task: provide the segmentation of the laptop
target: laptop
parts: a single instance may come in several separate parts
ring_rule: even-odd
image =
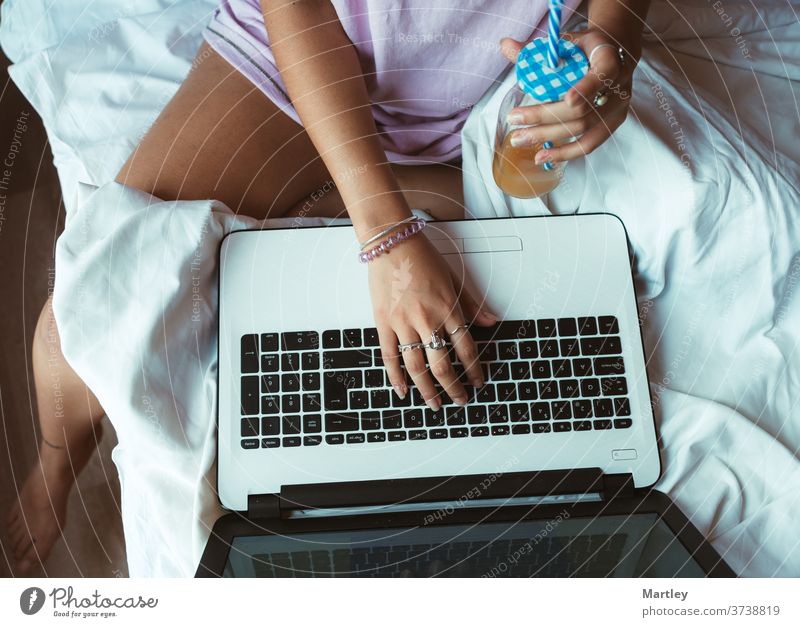
[[[237,231],[222,240],[219,265],[218,494],[222,505],[233,512],[217,521],[197,572],[198,576],[686,576],[733,575],[727,565],[666,496],[651,489],[661,470],[625,228],[616,215],[592,214],[429,223],[424,232],[473,295],[502,317],[494,327],[470,327],[481,354],[487,384],[471,392],[467,407],[455,406],[443,393],[441,410],[428,409],[415,387],[404,400],[393,393],[383,369],[367,284],[367,267],[357,262],[358,245],[351,226]],[[400,290],[406,279],[400,271],[395,279]]]

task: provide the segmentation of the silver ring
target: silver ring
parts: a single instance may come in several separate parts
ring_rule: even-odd
[[[428,346],[422,342],[413,342],[411,343],[403,344],[399,344],[398,349],[402,352],[409,350],[414,350],[422,348]]]
[[[588,57],[588,62],[591,67],[592,63],[592,60],[595,53],[600,49],[609,47],[616,49],[618,58],[620,62],[620,64],[624,66],[626,57],[624,49],[620,46],[608,43],[601,43],[594,47],[591,51]]]
[[[451,337],[458,333],[466,330],[469,328],[467,324],[457,326],[457,327],[451,331],[447,332],[450,337]]]
[[[441,336],[438,329],[434,329],[431,333],[431,339],[427,346],[430,349],[435,350],[439,350],[443,349],[447,346],[447,342]]]
[[[608,97],[604,91],[598,91],[594,97],[593,101],[593,105],[597,108],[604,106],[608,101]]]

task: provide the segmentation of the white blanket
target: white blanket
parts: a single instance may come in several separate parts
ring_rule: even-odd
[[[800,373],[796,351],[800,329],[798,192],[796,86],[787,79],[800,80],[800,36],[789,4],[783,0],[756,14],[750,2],[725,2],[734,24],[729,24],[702,0],[678,2],[688,20],[677,19],[666,4],[655,3],[649,21],[652,31],[634,89],[634,114],[604,147],[567,168],[566,182],[547,201],[512,202],[510,214],[608,210],[624,218],[635,255],[641,315],[663,451],[664,475],[658,486],[672,496],[738,572],[748,575],[800,575],[800,549],[794,520],[800,519],[800,422],[796,405]],[[66,355],[102,401],[121,441],[114,454],[122,482],[124,524],[131,575],[191,575],[219,509],[214,494],[214,275],[217,244],[225,231],[252,224],[213,201],[165,202],[109,182],[133,146],[185,75],[214,1],[200,0],[79,1],[7,0],[2,4],[2,45],[14,62],[11,75],[45,120],[71,216],[57,252],[56,312]],[[471,211],[478,216],[509,215],[490,178],[489,158],[497,97],[489,95],[473,113],[464,134],[465,191]],[[79,180],[103,186],[83,203],[76,200]]]

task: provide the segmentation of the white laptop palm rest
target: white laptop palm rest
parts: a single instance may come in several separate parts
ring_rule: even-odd
[[[488,377],[465,408],[446,403],[438,412],[429,411],[415,390],[402,401],[388,387],[380,361],[367,280],[367,267],[357,261],[358,247],[352,227],[306,228],[235,232],[225,237],[220,251],[218,437],[218,492],[224,507],[246,511],[249,495],[278,493],[286,485],[589,468],[599,468],[607,474],[629,473],[636,488],[652,485],[661,473],[625,231],[620,219],[608,214],[581,215],[430,223],[420,236],[434,241],[456,272],[467,276],[469,289],[503,320],[492,329],[474,330]]]

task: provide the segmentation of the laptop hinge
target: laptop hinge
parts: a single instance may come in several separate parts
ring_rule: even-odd
[[[634,485],[632,473],[619,473],[617,474],[604,474],[602,482],[602,494],[603,500],[610,500],[614,498],[625,498],[634,496]]]
[[[264,519],[277,519],[281,517],[280,495],[274,494],[252,494],[248,496],[248,508],[247,512],[248,518],[252,520],[257,518]]]

